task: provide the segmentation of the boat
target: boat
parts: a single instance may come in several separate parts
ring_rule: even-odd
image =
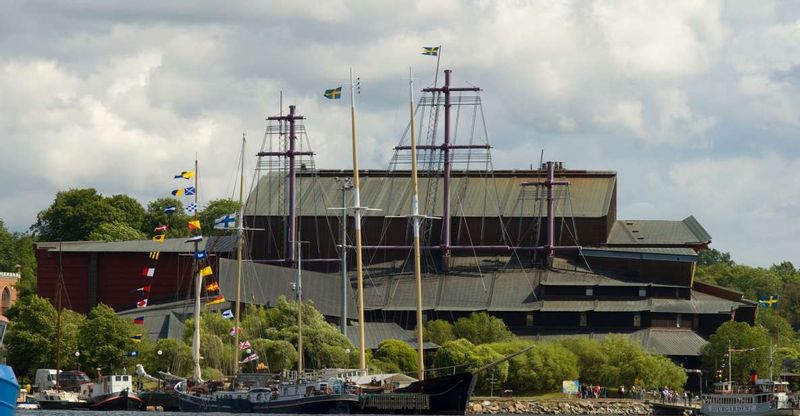
[[[41,409],[50,410],[79,409],[88,407],[88,402],[79,395],[78,391],[67,391],[62,387],[61,380],[60,357],[61,359],[61,327],[62,299],[62,290],[64,290],[63,271],[61,259],[61,245],[59,244],[58,278],[56,290],[56,369],[39,369],[36,373],[36,380],[39,390],[35,397]]]
[[[749,384],[739,384],[732,381],[732,374],[731,357],[734,352],[752,352],[756,349],[734,349],[729,346],[727,355],[728,359],[728,381],[714,383],[714,393],[701,395],[701,406],[700,413],[709,416],[722,416],[741,415],[766,416],[784,414],[784,410],[792,409],[788,394],[789,382],[767,379],[759,379],[756,371],[751,371]],[[770,345],[770,354],[772,355],[773,349]]]
[[[133,392],[132,376],[128,375],[101,375],[98,380],[92,383],[86,383],[81,386],[80,397],[88,402],[88,410],[100,411],[123,410],[144,410],[144,401]]]
[[[268,374],[259,374],[251,375],[250,379],[257,379],[258,383],[247,388],[238,389],[234,386],[243,385],[236,380],[247,376],[239,373],[239,359],[234,356],[236,377],[230,384],[234,388],[227,390],[223,389],[224,384],[216,382],[202,382],[200,375],[200,332],[199,328],[200,312],[200,298],[203,276],[196,264],[196,279],[193,344],[194,374],[192,379],[177,383],[175,387],[179,409],[184,412],[277,413],[347,413],[358,404],[358,396],[349,391],[341,380],[331,379],[322,379],[304,371],[302,359],[298,360],[298,372],[293,376],[287,374],[279,380],[272,380]],[[239,328],[241,271],[244,224],[243,223],[244,155],[245,143],[244,138],[242,142],[240,189],[240,206],[238,226],[237,259],[237,293],[235,305],[235,328]],[[302,358],[302,328],[299,324],[298,350]],[[298,263],[298,301],[302,301],[300,286],[300,268]],[[302,308],[298,308],[298,323],[302,324]],[[234,345],[238,345],[238,331],[234,330],[235,337]],[[294,118],[294,106],[289,113],[288,118]],[[289,136],[294,136],[293,130]]]
[[[17,400],[20,389],[12,367],[5,365],[0,365],[0,414],[7,415],[13,415],[17,406]],[[0,343],[2,340],[2,336],[0,336]]]

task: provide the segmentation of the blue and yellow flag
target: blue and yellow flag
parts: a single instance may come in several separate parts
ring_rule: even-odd
[[[186,179],[190,179],[194,176],[194,172],[192,171],[184,171],[179,174],[174,176],[175,179],[183,178]]]
[[[136,335],[133,335],[129,338],[134,342],[141,342],[142,340],[142,334],[134,334]]]
[[[769,295],[767,296],[763,296],[759,298],[758,302],[760,307],[767,308],[777,308],[778,304],[778,295]]]
[[[438,56],[440,46],[435,46],[437,47],[423,47],[421,54],[431,56]]]
[[[341,94],[342,86],[333,89],[329,89],[325,90],[324,94],[324,98],[325,97],[329,99],[339,99],[341,98]]]

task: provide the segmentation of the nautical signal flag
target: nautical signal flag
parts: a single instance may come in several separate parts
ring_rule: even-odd
[[[147,307],[148,301],[148,299],[146,298],[138,302],[137,303],[137,308],[143,308]]]
[[[224,296],[220,295],[211,299],[206,305],[212,305],[222,303],[226,302]]]
[[[222,317],[225,319],[230,319],[234,318],[234,316],[233,312],[229,309],[226,310],[222,312]]]
[[[144,317],[142,316],[140,317],[138,317],[134,318],[133,323],[136,325],[143,325],[144,323]]]
[[[184,195],[188,196],[193,195],[195,195],[196,191],[195,187],[188,187],[184,188]]]
[[[186,243],[195,242],[199,242],[203,240],[203,237],[201,236],[193,236],[185,241]]]
[[[245,358],[241,361],[239,362],[242,364],[249,362],[251,362],[259,359],[259,356],[255,353],[252,354]]]
[[[235,228],[236,224],[236,214],[227,214],[214,220],[214,229],[226,229]]]
[[[192,171],[184,171],[174,177],[176,179],[182,178],[185,179],[190,179],[194,176],[194,172]]]
[[[219,286],[217,282],[212,282],[207,285],[206,284],[206,289],[208,292],[217,291],[219,290]]]
[[[189,231],[190,230],[200,230],[201,228],[200,221],[198,220],[191,220],[187,223]]]
[[[184,189],[180,188],[178,189],[174,189],[176,190],[171,191],[171,194],[175,196],[182,196],[184,193]]]
[[[771,309],[769,308],[777,308],[778,304],[778,295],[770,295],[768,296],[763,296],[759,298],[758,302],[760,307]]]
[[[129,338],[134,342],[141,342],[143,335],[144,334],[134,334],[136,335],[133,335]]]
[[[151,288],[151,285],[147,285],[136,289],[136,291],[139,291],[149,293]]]
[[[325,98],[332,99],[341,99],[341,94],[342,88],[341,86],[339,87],[325,90],[324,95]]]
[[[164,234],[158,234],[160,235],[156,235],[151,239],[154,241],[159,243],[163,243],[165,241],[166,235]]]
[[[423,47],[421,54],[431,56],[438,56],[440,46],[435,46],[437,47]]]
[[[263,362],[259,362],[258,367],[257,365],[257,370],[266,370],[268,369],[267,365]]]
[[[239,346],[240,350],[244,350],[251,347],[251,343],[250,345],[249,341],[242,341],[244,342],[240,342]]]
[[[160,251],[153,251],[149,253],[149,258],[154,260],[158,260],[158,259],[160,255]]]
[[[203,250],[204,251],[196,251],[195,254],[195,258],[198,260],[203,260],[207,258],[207,252]]]
[[[158,226],[154,228],[154,232],[164,232],[168,230],[168,226],[166,225],[158,225]]]
[[[173,214],[176,212],[177,208],[175,205],[172,205],[165,208],[164,211],[167,214]]]
[[[231,328],[229,331],[229,336],[235,336],[236,332],[240,333],[241,335],[242,331],[242,328],[240,327],[236,328]]]
[[[197,213],[198,207],[195,203],[189,203],[184,209],[187,214]]]
[[[213,275],[213,271],[210,265],[205,267],[199,270],[201,271],[200,272],[201,276],[205,277],[206,276]]]
[[[155,272],[155,268],[144,268],[142,272],[142,276],[151,277],[153,277]]]

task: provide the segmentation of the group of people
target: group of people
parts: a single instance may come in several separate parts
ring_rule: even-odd
[[[585,384],[581,383],[577,395],[578,398],[607,398],[607,389],[598,385]]]

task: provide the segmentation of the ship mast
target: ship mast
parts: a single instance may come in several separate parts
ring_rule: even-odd
[[[196,274],[195,281],[195,294],[194,317],[194,331],[192,341],[192,355],[194,363],[194,368],[192,377],[194,382],[198,383],[202,381],[200,363],[200,319],[201,303],[202,275],[199,269],[196,256],[193,261]],[[196,206],[198,199],[198,162],[196,157],[195,162],[195,189],[194,200]],[[198,241],[194,241],[194,252],[197,253],[198,249]],[[195,210],[194,220],[198,219],[197,210]]]
[[[412,204],[413,238],[414,236],[414,271],[416,283],[417,308],[416,312],[417,326],[418,373],[418,379],[423,381],[425,376],[423,350],[423,328],[422,305],[422,295],[420,239],[420,225],[421,217],[419,213],[418,190],[417,162],[416,141],[414,119],[413,80],[411,68],[409,68],[409,95],[411,152],[412,164],[411,170],[413,187]]]
[[[60,391],[60,370],[61,330],[62,295],[63,270],[62,265],[62,246],[59,242],[59,247],[58,280],[56,288],[57,293],[56,294],[56,389]]]
[[[243,192],[244,187],[245,151],[246,140],[243,133],[242,141],[240,173],[239,214],[237,232],[237,275],[236,290],[234,340],[234,348],[238,352],[234,354],[234,375],[238,374],[239,370],[239,333],[238,329],[240,325],[240,306],[241,288],[242,266],[242,260],[244,239],[243,228],[244,215]]]
[[[353,82],[353,73],[351,67],[350,71],[351,105],[351,128],[353,171],[354,219],[356,250],[357,287],[358,297],[359,348],[359,364],[362,375],[366,375],[367,366],[366,362],[365,339],[364,303],[363,290],[362,236],[361,233],[361,218],[364,208],[360,205],[358,158],[358,151],[356,137],[355,98],[354,97],[355,85]]]

